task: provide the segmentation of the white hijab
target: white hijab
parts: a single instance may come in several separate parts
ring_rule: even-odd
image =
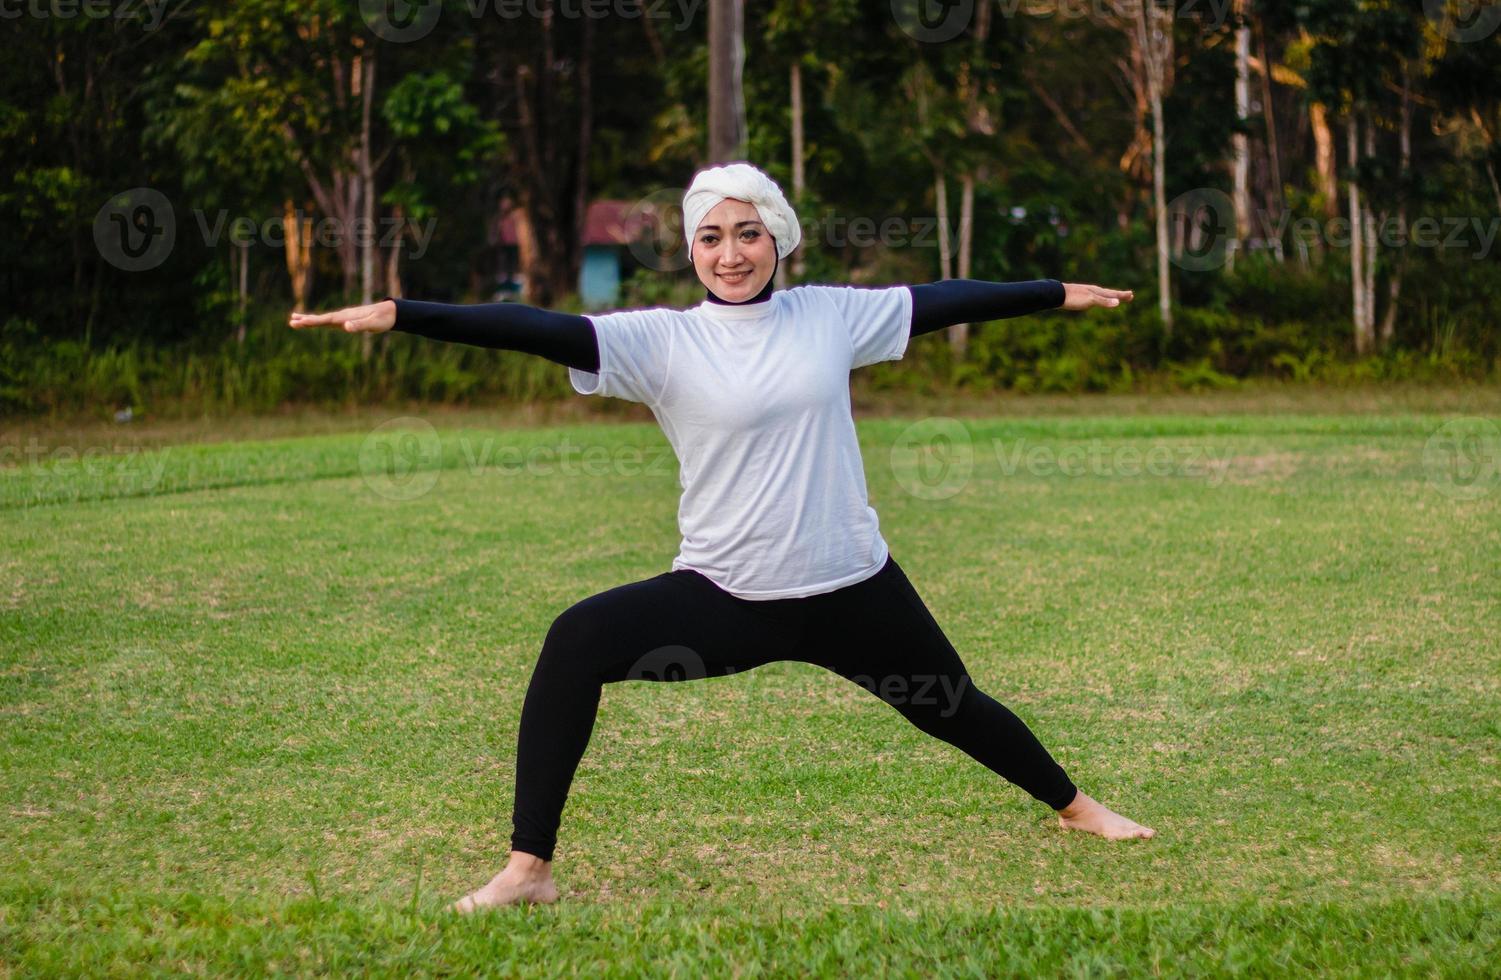
[[[758,215],[775,242],[779,259],[785,259],[801,242],[801,229],[797,216],[775,181],[759,169],[747,163],[732,163],[703,170],[696,174],[683,199],[684,230],[690,251],[695,233],[707,214],[723,200],[734,199],[748,202],[756,208]]]

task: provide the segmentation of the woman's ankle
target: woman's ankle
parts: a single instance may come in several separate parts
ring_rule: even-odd
[[[509,861],[505,871],[520,874],[527,877],[540,878],[550,877],[552,862],[528,852],[512,850],[509,857]]]
[[[1085,806],[1091,800],[1080,790],[1076,790],[1076,793],[1072,801],[1065,807],[1056,811],[1061,816],[1067,818],[1076,816],[1083,810]]]

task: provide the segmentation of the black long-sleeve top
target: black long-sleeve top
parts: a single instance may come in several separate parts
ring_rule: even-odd
[[[396,299],[397,320],[393,329],[439,340],[535,354],[563,365],[593,373],[599,370],[599,350],[593,325],[585,316],[546,310],[517,303],[492,303],[467,305]],[[955,279],[906,287],[913,293],[911,338],[956,324],[1013,317],[1060,307],[1064,301],[1064,286],[1057,280],[1050,279],[1005,283],[966,279]]]

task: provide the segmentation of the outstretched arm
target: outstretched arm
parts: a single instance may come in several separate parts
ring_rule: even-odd
[[[494,303],[465,305],[387,298],[377,303],[320,314],[293,313],[289,324],[294,328],[324,325],[341,327],[349,332],[384,332],[392,329],[424,336],[436,340],[531,353],[564,365],[593,373],[599,370],[598,343],[592,323],[584,316],[550,311],[515,303]]]
[[[1132,298],[1134,292],[1048,279],[1018,282],[992,282],[969,279],[953,279],[934,283],[910,286],[913,302],[912,326],[910,336],[914,337],[959,323],[978,322],[1024,315],[1050,309],[1082,310],[1097,306],[1113,307]]]

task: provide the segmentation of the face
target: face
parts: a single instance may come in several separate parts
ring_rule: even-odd
[[[755,297],[773,275],[777,258],[774,240],[761,221],[755,207],[749,202],[726,198],[708,212],[695,232],[691,254],[696,273],[705,286],[721,299],[730,302],[740,302]]]

